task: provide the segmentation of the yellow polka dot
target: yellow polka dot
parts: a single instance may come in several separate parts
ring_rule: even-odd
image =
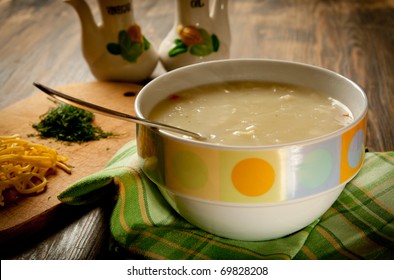
[[[236,164],[232,171],[231,175],[233,184],[236,189],[241,193],[247,196],[253,196],[251,197],[259,196],[269,191],[273,184],[275,179],[275,173],[273,167],[266,161],[262,159],[254,158],[250,158],[241,161]]]

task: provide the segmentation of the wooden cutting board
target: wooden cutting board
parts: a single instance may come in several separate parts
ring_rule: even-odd
[[[38,90],[33,96],[0,110],[0,135],[11,135],[18,134],[24,139],[29,141],[43,144],[58,151],[60,155],[68,157],[67,163],[73,167],[71,175],[59,169],[56,174],[48,178],[48,185],[45,192],[37,195],[24,198],[17,203],[0,209],[0,240],[12,235],[18,235],[18,231],[22,231],[24,223],[34,224],[35,219],[42,225],[44,218],[60,204],[57,195],[78,180],[103,168],[116,151],[129,141],[135,139],[135,124],[101,115],[95,114],[95,124],[101,127],[104,131],[116,133],[115,137],[79,144],[68,145],[64,143],[49,139],[44,140],[37,137],[28,137],[28,135],[37,133],[32,127],[33,122],[38,124],[40,115],[57,106],[44,94]],[[91,82],[92,83],[73,84],[54,87],[65,93],[93,103],[129,114],[135,114],[134,109],[135,96],[129,96],[138,93],[142,86],[134,84],[125,83]]]

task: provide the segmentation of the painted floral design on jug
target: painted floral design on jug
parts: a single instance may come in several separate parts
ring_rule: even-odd
[[[159,49],[159,56],[161,63],[167,71],[191,64],[202,62],[229,58],[230,50],[231,38],[227,4],[228,0],[175,0],[175,16],[173,24],[167,35],[161,43]]]
[[[202,28],[198,28],[194,26],[184,26],[180,25],[178,28],[178,33],[180,37],[174,40],[175,46],[168,53],[169,56],[172,57],[179,55],[179,54],[188,52],[193,55],[198,56],[205,56],[218,51],[220,43],[219,38],[214,34],[209,34],[206,30]]]
[[[101,23],[96,22],[90,6],[94,1],[80,0],[63,0],[73,7],[77,13],[81,24],[81,30],[82,38],[81,42],[83,55],[94,77],[99,80],[110,81],[139,83],[145,81],[150,78],[159,61],[159,57],[153,45],[146,39],[134,17],[132,0],[97,0],[97,4],[101,15]]]
[[[125,60],[129,62],[133,63],[137,61],[138,57],[142,55],[142,53],[150,48],[150,42],[142,35],[140,26],[136,24],[131,26],[126,30],[121,30],[118,34],[118,42],[116,43],[112,42],[107,44],[107,48],[108,52],[114,55],[119,55]]]

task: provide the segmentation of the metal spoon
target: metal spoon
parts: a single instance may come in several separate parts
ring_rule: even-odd
[[[76,98],[65,94],[43,85],[35,82],[32,84],[42,91],[50,96],[55,99],[73,106],[93,112],[128,121],[156,128],[174,132],[183,135],[189,136],[195,139],[200,140],[206,140],[206,137],[198,133],[193,132],[169,125],[152,121],[123,113],[93,104]]]

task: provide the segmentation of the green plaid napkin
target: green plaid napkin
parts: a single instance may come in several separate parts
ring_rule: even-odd
[[[166,202],[156,187],[141,171],[137,159],[135,141],[131,141],[119,150],[103,170],[82,179],[60,194],[58,198],[64,203],[75,205],[90,203],[102,197],[107,197],[108,188],[118,187],[117,201],[111,217],[110,228],[113,239],[123,249],[147,259],[394,259],[394,152],[380,153],[367,153],[363,167],[355,179],[350,182],[334,205],[318,220],[300,231],[280,239],[258,242],[238,241],[219,237],[194,227],[177,214]]]

